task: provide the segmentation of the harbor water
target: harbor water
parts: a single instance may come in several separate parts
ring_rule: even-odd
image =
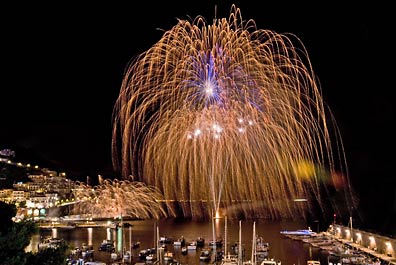
[[[244,251],[244,260],[250,260],[253,236],[253,220],[233,220],[217,219],[212,223],[208,221],[204,222],[181,219],[166,219],[162,220],[128,221],[132,225],[123,228],[97,227],[80,227],[69,229],[56,228],[50,229],[40,229],[39,233],[34,235],[28,250],[35,251],[38,245],[43,238],[51,236],[64,239],[71,248],[80,247],[84,244],[92,246],[94,251],[93,260],[112,264],[111,256],[109,252],[98,250],[101,243],[107,239],[114,240],[117,251],[132,250],[134,262],[146,262],[138,259],[139,251],[143,249],[154,248],[158,237],[164,237],[176,240],[183,236],[187,243],[201,237],[205,239],[205,248],[213,238],[226,240],[228,247],[226,251],[230,251],[230,246],[237,244],[240,237]],[[256,236],[262,237],[264,241],[269,243],[270,249],[267,257],[282,261],[282,265],[306,265],[308,260],[320,260],[322,264],[328,264],[328,253],[297,240],[293,240],[280,234],[281,230],[290,230],[307,229],[305,222],[255,220],[255,232]],[[174,257],[179,263],[192,265],[208,263],[199,260],[200,248],[195,251],[188,251],[186,255],[182,254],[180,247],[174,247],[171,242],[166,249],[174,253]],[[140,242],[140,248],[131,248],[134,242]]]

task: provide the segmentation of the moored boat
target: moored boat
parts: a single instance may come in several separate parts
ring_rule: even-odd
[[[44,248],[58,248],[64,241],[63,239],[59,238],[52,237],[48,237],[43,240],[43,241],[38,244],[38,247],[39,249]]]
[[[187,247],[185,245],[183,248],[182,246],[181,253],[184,255],[186,255],[188,251]]]
[[[175,247],[181,247],[185,246],[186,242],[185,243],[185,239],[182,235],[181,237],[174,241],[173,244]]]
[[[159,238],[159,243],[162,244],[169,244],[173,242],[173,239],[169,237],[164,236]]]
[[[211,247],[215,248],[222,247],[223,243],[223,240],[221,239],[216,239],[215,241],[211,240],[208,245]]]
[[[227,254],[227,255],[223,257],[221,261],[221,265],[234,265],[238,264],[238,256],[236,255]]]
[[[310,228],[306,229],[292,230],[284,230],[280,231],[281,234],[286,235],[315,235],[316,233],[317,232],[313,232]]]
[[[134,242],[132,245],[132,248],[135,249],[139,248],[140,246],[140,241],[136,241],[138,242]]]
[[[132,255],[130,251],[126,251],[123,255],[123,261],[126,262],[131,262],[132,258]]]
[[[197,247],[204,247],[205,243],[205,239],[202,237],[198,237],[196,241],[197,245]]]
[[[268,257],[269,251],[269,243],[264,241],[262,237],[257,237],[256,242],[256,247],[255,251],[256,259],[260,261]]]
[[[265,259],[259,264],[262,265],[281,265],[281,261],[280,260],[276,260],[272,258],[273,259]]]
[[[122,258],[120,253],[116,252],[112,252],[110,255],[111,260],[113,261],[120,260]]]
[[[195,241],[190,241],[188,245],[187,246],[187,250],[190,251],[195,251],[197,248],[197,242]]]
[[[148,254],[146,257],[146,261],[153,261],[157,260],[157,258],[156,254],[152,253]]]
[[[212,251],[209,249],[205,249],[201,251],[199,259],[201,260],[199,261],[210,261]]]
[[[104,239],[98,248],[99,251],[103,251],[112,252],[115,250],[114,243],[114,241],[112,240],[105,239],[105,241]]]
[[[164,261],[170,262],[168,261],[173,261],[174,257],[174,256],[173,252],[165,252],[164,257]]]

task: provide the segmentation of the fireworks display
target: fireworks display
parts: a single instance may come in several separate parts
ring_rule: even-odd
[[[347,170],[340,134],[329,109],[325,104],[307,52],[301,41],[293,34],[280,34],[270,30],[259,30],[253,20],[243,21],[239,8],[232,6],[229,18],[214,19],[211,25],[200,15],[193,20],[179,20],[175,26],[164,33],[161,39],[145,52],[141,54],[128,66],[114,110],[113,139],[113,165],[126,177],[132,176],[140,181],[158,188],[166,199],[168,211],[180,210],[184,216],[200,217],[210,215],[212,211],[223,211],[229,216],[238,215],[273,218],[303,216],[317,203],[320,207],[328,196],[323,174],[325,170],[328,184],[336,170]],[[348,175],[337,174],[337,183],[338,192],[349,192]],[[295,203],[302,198],[307,203]]]
[[[74,214],[87,214],[94,218],[120,217],[120,216],[136,218],[137,219],[149,219],[154,218],[156,219],[167,216],[166,210],[162,208],[162,202],[163,198],[161,193],[153,187],[149,187],[141,182],[136,182],[128,180],[110,180],[106,179],[99,185],[92,187],[80,182],[78,182],[73,191],[74,197],[78,203],[75,203],[72,210]]]

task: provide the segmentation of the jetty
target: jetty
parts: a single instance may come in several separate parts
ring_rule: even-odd
[[[329,226],[329,229],[324,233],[331,238],[338,241],[347,246],[353,249],[359,250],[372,257],[378,258],[382,261],[387,264],[396,265],[396,239],[373,233],[365,231],[350,227],[334,224]]]
[[[342,257],[353,256],[354,252],[356,257],[361,258],[361,254],[372,260],[379,260],[383,264],[396,265],[396,257],[395,253],[396,245],[396,239],[355,229],[348,227],[333,224],[329,226],[327,231],[312,234],[280,233],[284,236],[294,240],[299,240],[303,242],[319,248],[324,251],[328,251],[330,255]]]

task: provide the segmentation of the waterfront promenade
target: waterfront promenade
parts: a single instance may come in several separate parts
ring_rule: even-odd
[[[81,221],[77,222],[43,222],[38,224],[39,228],[42,229],[51,229],[56,228],[63,229],[84,228],[89,228],[89,227],[93,228],[98,227],[102,227],[115,228],[117,224],[116,222],[110,221]],[[128,222],[123,222],[125,226]]]
[[[361,251],[369,255],[370,256],[377,258],[388,264],[396,265],[396,258],[382,253],[379,253],[375,250],[368,248],[356,243],[350,242],[349,240],[343,239],[335,239],[342,243],[349,246],[354,249]]]
[[[325,235],[339,242],[352,248],[363,252],[372,257],[380,259],[383,263],[388,264],[396,265],[396,256],[395,252],[396,246],[396,239],[356,229],[349,227],[344,226],[335,224],[336,225],[331,226]]]

